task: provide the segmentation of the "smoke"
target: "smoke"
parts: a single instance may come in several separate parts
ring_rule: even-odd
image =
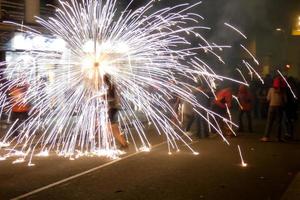
[[[235,34],[234,34],[229,30],[224,29],[224,23],[226,22],[231,24],[239,28],[239,29],[250,37],[255,34],[256,31],[260,29],[260,27],[268,27],[270,26],[267,20],[267,0],[225,0],[215,0],[211,1],[207,0],[208,1],[204,1],[204,7],[203,11],[204,15],[208,20],[208,24],[209,24],[215,28],[210,38],[215,41],[224,41],[233,42],[238,39]]]

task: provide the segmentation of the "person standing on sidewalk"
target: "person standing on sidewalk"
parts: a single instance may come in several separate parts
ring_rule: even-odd
[[[270,141],[270,138],[271,130],[273,126],[275,121],[277,120],[277,135],[278,141],[282,142],[283,141],[281,131],[282,133],[282,124],[283,112],[283,108],[286,102],[286,96],[285,92],[283,88],[283,81],[281,77],[278,77],[274,79],[273,83],[273,87],[269,89],[267,97],[268,103],[269,101],[269,109],[268,114],[267,123],[265,131],[265,135],[261,139],[262,142],[266,142]]]

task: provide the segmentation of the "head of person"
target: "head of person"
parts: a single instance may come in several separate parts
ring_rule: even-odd
[[[239,87],[239,92],[244,94],[248,92],[248,89],[246,85],[241,84]]]
[[[273,83],[273,87],[275,90],[279,90],[282,89],[283,86],[282,83],[283,82],[281,77],[276,77],[275,79],[274,77]]]
[[[105,74],[103,77],[103,80],[104,84],[108,86],[109,87],[111,87],[112,86],[111,77],[109,74]]]

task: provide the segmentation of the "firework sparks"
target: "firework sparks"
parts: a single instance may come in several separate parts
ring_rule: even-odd
[[[295,93],[290,85],[282,73],[278,70],[277,71],[287,85],[294,98],[297,99],[297,97]]]
[[[247,167],[248,164],[244,162],[244,161],[241,150],[240,146],[238,144],[237,148],[238,146],[238,149],[241,161],[241,166],[243,167]]]
[[[232,25],[228,23],[223,23],[230,28],[231,28],[241,35],[243,38],[247,39],[247,36],[244,34],[242,32]]]
[[[215,118],[221,118],[231,127],[234,123],[203,106],[196,98],[192,92],[194,87],[194,80],[202,79],[202,85],[207,86],[214,96],[216,81],[228,80],[248,84],[223,76],[217,75],[209,65],[200,58],[197,52],[203,50],[207,54],[215,56],[220,62],[226,64],[218,52],[231,47],[227,45],[218,45],[208,42],[199,32],[211,29],[200,25],[203,18],[199,15],[187,11],[201,3],[191,4],[182,4],[152,12],[154,0],[134,11],[127,8],[121,11],[117,11],[117,0],[102,1],[86,0],[77,1],[73,0],[65,1],[60,0],[55,16],[48,19],[37,18],[37,22],[50,32],[51,37],[46,37],[37,31],[25,26],[21,27],[25,36],[20,36],[14,39],[14,43],[21,45],[25,50],[17,59],[13,59],[1,64],[8,66],[1,74],[6,81],[2,86],[2,91],[0,95],[1,114],[11,115],[14,106],[18,105],[31,104],[29,118],[22,122],[16,121],[0,142],[0,148],[4,149],[6,153],[0,158],[4,159],[11,156],[18,156],[14,163],[19,163],[29,159],[29,166],[35,165],[31,161],[34,156],[48,156],[52,150],[58,155],[67,157],[71,159],[91,155],[105,156],[116,158],[124,152],[118,150],[108,115],[109,110],[108,87],[104,77],[108,76],[115,86],[121,110],[118,115],[119,127],[125,135],[127,139],[132,141],[136,148],[142,151],[150,151],[151,145],[147,137],[144,124],[139,113],[151,124],[155,127],[158,133],[166,138],[170,153],[179,150],[177,143],[182,141],[195,155],[199,154],[189,146],[191,138],[184,133],[179,125],[171,119],[179,119],[177,111],[168,101],[175,96],[191,104],[197,112],[203,111],[207,114],[201,116],[223,137],[222,132]],[[26,87],[19,100],[15,101],[12,97],[7,95],[15,86]],[[36,42],[37,46],[53,39],[51,47],[47,46],[42,47],[28,46],[27,37],[37,37]],[[198,47],[191,47],[191,37],[197,38],[199,43]],[[242,46],[253,58],[255,63],[259,63],[246,48]],[[229,26],[240,33],[236,28]]]

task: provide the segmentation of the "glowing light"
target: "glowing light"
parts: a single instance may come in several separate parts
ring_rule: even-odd
[[[2,142],[0,142],[0,148],[5,147],[9,147],[10,145],[10,143]]]
[[[90,40],[91,41],[86,42],[83,46],[82,48],[85,53],[93,53],[95,49],[94,50],[95,46],[94,42]],[[98,42],[96,45],[99,47],[99,46]]]
[[[238,148],[241,161],[241,166],[243,167],[247,167],[248,164],[244,162],[244,161],[241,150],[240,146],[238,144]]]
[[[13,164],[16,164],[25,162],[25,159],[23,158],[20,158],[16,159],[14,162],[13,160]]]
[[[66,48],[64,40],[63,40],[59,38],[48,38],[42,35],[30,35],[30,33],[27,34],[23,33],[18,33],[13,37],[12,42],[12,48],[15,50],[36,50],[53,51],[62,52],[66,50],[65,48]]]
[[[244,34],[239,30],[235,27],[227,23],[224,23],[225,25],[231,28],[237,32],[243,37],[246,39],[248,38],[244,35],[246,34]]]
[[[6,160],[6,157],[0,157],[0,161],[2,161]]]
[[[28,166],[31,167],[35,166],[35,164],[33,163],[28,163]]]
[[[286,79],[283,75],[278,69],[277,71],[287,85],[291,92],[294,98],[297,99],[297,97],[295,93]]]
[[[41,152],[37,154],[36,155],[36,156],[41,157],[45,157],[49,156],[49,152],[46,150]]]
[[[259,65],[259,62],[251,52],[245,47],[241,44],[240,45],[252,58],[257,65]]]
[[[141,147],[139,150],[143,152],[150,152],[151,150],[151,148],[147,147]]]
[[[55,151],[58,156],[67,157],[71,160],[85,156],[105,156],[112,159],[117,159],[125,152],[118,149],[109,124],[108,109],[108,85],[104,81],[104,75],[108,75],[115,86],[121,110],[119,114],[119,126],[126,138],[132,139],[135,149],[148,152],[151,148],[142,118],[147,118],[148,125],[152,125],[159,134],[165,137],[167,141],[169,154],[175,151],[179,151],[177,142],[182,142],[193,154],[198,155],[189,145],[191,138],[183,132],[179,124],[183,119],[183,115],[178,116],[177,111],[168,101],[174,96],[189,103],[197,113],[209,123],[209,127],[214,129],[223,137],[222,131],[217,122],[219,117],[231,128],[234,124],[231,120],[225,118],[205,107],[197,99],[193,92],[195,88],[193,81],[201,80],[202,86],[207,87],[215,96],[216,85],[225,80],[247,85],[246,79],[242,74],[244,82],[232,79],[215,73],[208,61],[201,59],[202,54],[210,54],[221,64],[225,64],[224,59],[218,53],[230,48],[230,45],[219,45],[209,42],[199,32],[211,29],[200,25],[204,17],[188,11],[202,2],[191,4],[186,3],[158,10],[151,10],[154,0],[139,9],[118,11],[116,7],[117,0],[104,1],[100,0],[80,0],[78,1],[59,1],[60,5],[55,15],[48,19],[38,18],[37,22],[51,33],[49,37],[45,36],[29,27],[21,26],[25,33],[16,36],[13,40],[13,48],[25,50],[17,60],[12,58],[0,64],[8,66],[1,74],[8,80],[4,91],[0,91],[0,103],[6,110],[1,110],[0,114],[4,112],[11,114],[13,106],[30,102],[32,107],[27,120],[20,123],[16,121],[6,135],[1,139],[0,148],[6,148],[10,143],[12,147],[3,157],[20,156],[14,163],[23,162],[29,160],[29,166],[33,165],[31,161],[35,156],[46,156]],[[5,95],[17,85],[28,86],[24,94],[24,99],[14,103],[11,98],[7,100]],[[257,75],[250,63],[243,61],[244,66],[253,74]],[[255,64],[259,64],[257,59],[241,44],[242,49],[251,55]],[[238,29],[226,23],[226,25],[246,38]],[[191,45],[195,38],[199,42],[197,47]],[[136,109],[144,116],[138,116]],[[142,149],[137,148],[138,144]],[[181,106],[179,110],[183,111]]]

